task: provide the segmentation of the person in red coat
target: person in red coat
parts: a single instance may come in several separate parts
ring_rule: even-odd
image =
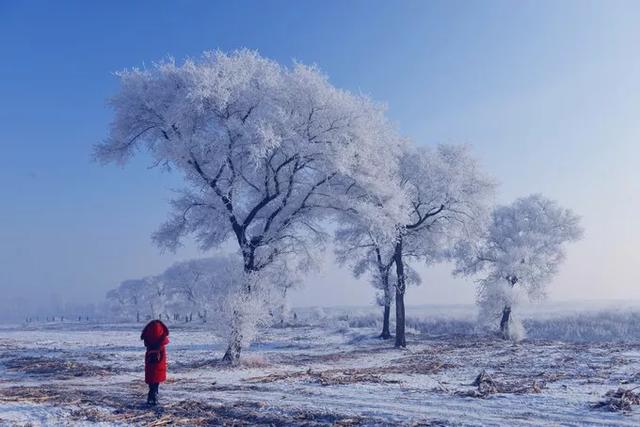
[[[166,325],[162,322],[158,320],[153,320],[146,325],[142,331],[141,338],[144,342],[146,348],[145,359],[145,381],[149,386],[149,391],[147,400],[147,404],[156,405],[159,386],[159,383],[166,381],[167,362],[166,353],[166,346],[169,342],[169,331]]]

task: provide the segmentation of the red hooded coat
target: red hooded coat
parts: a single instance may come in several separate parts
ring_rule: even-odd
[[[169,343],[168,335],[169,331],[165,324],[158,320],[153,320],[146,325],[142,332],[141,337],[147,349],[145,355],[145,383],[152,384],[164,382],[166,379],[167,363],[165,346]]]

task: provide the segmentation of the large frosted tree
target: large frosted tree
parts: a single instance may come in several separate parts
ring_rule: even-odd
[[[456,261],[456,273],[467,275],[480,275],[478,297],[483,318],[499,318],[501,334],[506,338],[518,338],[519,324],[514,322],[512,316],[516,286],[520,287],[530,299],[538,299],[544,296],[546,286],[557,272],[559,266],[565,257],[565,246],[567,242],[575,241],[581,238],[583,231],[579,224],[579,218],[573,212],[538,194],[518,199],[510,205],[496,207],[493,211],[488,227],[480,235],[458,242],[453,254]]]
[[[401,217],[403,222],[397,222],[392,254],[396,277],[395,289],[396,321],[395,347],[406,347],[405,330],[405,294],[408,282],[408,261],[415,260],[429,265],[444,259],[446,255],[457,240],[468,234],[469,230],[479,227],[487,216],[495,185],[493,181],[482,172],[477,161],[467,146],[440,145],[436,147],[424,146],[413,146],[406,149],[401,160],[398,178],[400,187],[406,199]]]
[[[147,149],[157,165],[179,170],[185,178],[186,188],[181,196],[172,201],[172,215],[153,237],[159,246],[175,250],[186,235],[193,235],[204,251],[232,240],[242,257],[246,279],[241,293],[251,294],[256,286],[269,286],[271,281],[263,276],[258,281],[251,277],[259,272],[267,272],[269,265],[295,254],[300,266],[308,266],[324,237],[321,222],[334,211],[353,208],[366,215],[372,194],[394,193],[391,176],[396,172],[400,141],[384,116],[384,108],[368,99],[333,87],[317,69],[299,64],[290,69],[261,57],[255,52],[244,50],[231,53],[205,53],[200,60],[188,60],[180,65],[172,61],[162,62],[149,69],[127,70],[119,73],[120,89],[110,102],[115,114],[108,138],[96,148],[97,157],[104,162],[126,163],[139,149]],[[224,359],[232,361],[240,357],[242,341],[239,330],[231,338]]]

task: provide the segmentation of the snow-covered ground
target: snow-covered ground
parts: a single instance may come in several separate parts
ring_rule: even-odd
[[[222,342],[200,325],[171,325],[169,352],[169,380],[161,386],[161,406],[154,409],[144,405],[146,387],[143,381],[143,348],[139,339],[140,324],[58,324],[0,327],[0,425],[217,425],[230,423],[280,425],[542,425],[640,425],[640,406],[623,413],[591,408],[609,391],[621,387],[629,389],[640,385],[640,313],[631,308],[605,312],[591,309],[568,313],[566,307],[524,312],[529,339],[516,344],[499,340],[474,328],[471,311],[464,307],[409,308],[410,333],[406,350],[393,349],[392,342],[377,340],[377,310],[348,308],[298,310],[296,325],[268,329],[246,353],[240,366],[230,367],[217,362],[224,350]],[[492,378],[479,386],[471,384],[483,370]]]

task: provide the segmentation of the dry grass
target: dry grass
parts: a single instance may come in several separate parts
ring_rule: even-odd
[[[596,409],[600,409],[612,412],[620,411],[625,412],[631,411],[635,405],[640,405],[640,394],[633,391],[635,389],[629,389],[619,388],[616,390],[610,390],[605,394],[604,399],[592,405],[592,408]]]
[[[109,366],[101,367],[59,358],[41,357],[25,356],[23,357],[15,357],[1,362],[10,372],[19,372],[35,376],[39,376],[58,379],[67,379],[81,377],[103,376],[110,375],[117,373],[115,369]]]
[[[544,387],[545,384],[535,379],[532,383],[525,381],[508,383],[495,381],[485,370],[482,370],[471,384],[476,389],[456,391],[454,394],[458,396],[467,397],[485,398],[498,393],[523,394],[540,393]]]
[[[438,362],[415,363],[413,360],[413,363],[395,363],[390,365],[364,368],[331,369],[315,371],[310,368],[305,371],[294,371],[275,373],[269,375],[249,378],[244,381],[254,383],[264,383],[280,381],[300,380],[318,383],[324,386],[335,385],[342,385],[360,383],[394,384],[402,382],[396,379],[385,378],[385,375],[392,374],[404,374],[408,373],[417,374],[433,374],[445,369],[452,367],[454,365]]]
[[[384,377],[391,374],[410,374],[425,375],[436,374],[444,370],[458,367],[454,364],[435,360],[432,353],[411,354],[392,360],[387,365],[361,368],[338,368],[315,370],[310,367],[305,370],[285,371],[263,376],[247,378],[244,382],[255,383],[269,383],[273,382],[298,380],[315,383],[325,386],[361,383],[393,384],[400,383],[398,379]],[[384,347],[378,348],[359,349],[352,351],[332,353],[317,355],[295,355],[296,366],[322,363],[338,363],[364,356],[369,356],[373,353],[382,353],[396,350]],[[271,366],[279,365],[272,361]]]
[[[324,386],[353,384],[358,383],[380,383],[378,384],[400,383],[396,380],[385,379],[381,376],[372,372],[370,368],[361,370],[355,369],[337,369],[318,371],[313,371],[309,369],[305,371],[295,371],[280,373],[276,373],[264,376],[248,378],[244,381],[251,383],[267,383],[279,381],[299,380],[317,383]]]
[[[39,387],[16,387],[8,389],[0,389],[0,402],[24,402],[67,406],[73,408],[70,413],[70,419],[78,421],[124,423],[132,425],[158,426],[202,426],[219,425],[230,426],[263,425],[311,426],[331,425],[342,426],[371,425],[379,424],[380,420],[349,416],[342,416],[317,410],[287,410],[270,406],[263,402],[246,402],[240,401],[231,403],[184,400],[171,402],[155,407],[151,407],[141,403],[131,403],[139,400],[139,395],[134,396],[130,393],[113,394],[92,390],[69,389],[51,386]]]

